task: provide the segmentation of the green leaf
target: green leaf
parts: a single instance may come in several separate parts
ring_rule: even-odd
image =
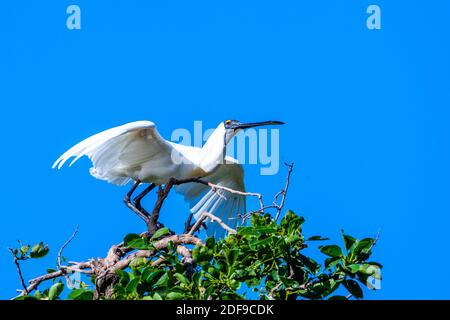
[[[316,236],[312,236],[307,239],[306,241],[326,241],[331,239],[324,237],[317,235]]]
[[[301,254],[299,256],[300,261],[314,274],[315,274],[319,271],[320,267],[320,266],[316,261],[311,258],[308,257]]]
[[[258,232],[254,229],[256,228],[250,227],[245,226],[243,227],[238,227],[237,232],[239,235],[244,236],[254,235],[254,236],[258,235]]]
[[[159,229],[152,235],[151,240],[154,240],[159,238],[170,233],[170,230],[168,228],[164,227]]]
[[[175,273],[174,275],[176,279],[177,278],[181,283],[185,284],[189,284],[189,280],[183,275],[179,273]]]
[[[300,227],[301,227],[305,220],[303,217],[296,215],[293,211],[289,210],[288,210],[283,218],[280,223],[280,226],[285,229],[289,229],[291,231],[296,230],[300,231]]]
[[[271,276],[273,280],[278,282],[280,279],[277,269],[276,271],[275,269],[271,271]]]
[[[211,286],[206,287],[206,289],[203,294],[203,299],[206,300],[211,296],[216,289],[214,285],[209,285]]]
[[[34,294],[34,297],[38,298],[36,299],[41,299],[45,297],[39,290],[36,290]]]
[[[192,257],[194,261],[199,262],[200,260],[201,248],[200,246],[196,246],[192,251]]]
[[[153,294],[153,300],[163,300],[161,296],[156,292]]]
[[[179,292],[171,292],[166,295],[166,299],[171,300],[179,300],[184,298],[184,294]]]
[[[215,247],[216,241],[215,243],[215,238],[213,237],[208,237],[206,240],[205,247],[209,249],[213,249]]]
[[[192,280],[196,287],[199,288],[201,285],[203,278],[203,274],[200,272],[195,273],[192,277]]]
[[[207,247],[197,246],[193,249],[192,254],[192,256],[195,262],[198,263],[205,263],[206,261],[208,264],[212,257],[212,249],[208,249]]]
[[[352,265],[348,265],[347,268],[350,269],[351,272],[354,273],[358,272],[360,269],[360,265],[356,264],[350,264]]]
[[[130,242],[137,239],[141,239],[142,237],[138,234],[130,233],[132,234],[128,234],[124,237],[123,241],[126,246],[129,242]]]
[[[161,270],[157,270],[149,274],[145,280],[149,285],[153,285],[161,276],[165,271]]]
[[[120,269],[117,269],[115,272],[119,277],[122,283],[128,283],[130,281],[130,277],[129,273]]]
[[[147,260],[145,257],[136,257],[131,261],[129,266],[132,268],[138,268],[146,264]]]
[[[49,247],[48,245],[44,245],[43,242],[38,243],[40,244],[35,244],[32,248],[30,254],[30,258],[41,258],[47,255],[49,251]]]
[[[325,260],[325,268],[327,269],[331,269],[337,265],[338,265],[341,260],[341,257],[331,257],[326,259]]]
[[[17,249],[13,249],[12,254],[13,252],[14,257],[18,257],[19,250]]]
[[[167,287],[170,279],[169,276],[168,271],[161,276],[155,284],[155,287]]]
[[[140,277],[135,277],[137,278],[132,279],[126,286],[125,288],[126,292],[130,294],[136,291],[137,286],[138,286],[140,281]]]
[[[135,249],[139,250],[143,250],[150,249],[152,246],[147,243],[146,239],[142,238],[140,235],[136,234],[128,234],[124,239],[124,244],[126,247]]]
[[[63,283],[59,282],[57,283],[56,283],[50,287],[48,295],[50,301],[51,300],[56,300],[62,292],[64,288],[64,287]]]
[[[268,238],[260,240],[252,241],[250,243],[250,247],[253,249],[255,249],[260,246],[263,246],[270,243],[272,241],[272,237],[268,237]]]
[[[276,232],[277,230],[276,228],[268,226],[263,226],[259,227],[256,227],[255,230],[256,231],[261,234],[268,234],[268,233],[270,234]]]
[[[23,255],[27,254],[28,250],[29,252],[30,246],[31,245],[27,245],[25,246],[21,246],[20,251],[22,255]]]
[[[366,275],[374,277],[376,279],[381,280],[380,268],[378,265],[365,263],[365,264],[360,265],[359,269],[358,271]]]
[[[357,240],[353,237],[349,235],[344,234],[344,230],[342,230],[342,236],[345,248],[348,252],[350,249],[356,241]]]
[[[361,288],[357,282],[353,280],[347,280],[343,281],[343,283],[344,286],[355,298],[360,299],[364,298],[363,297],[363,292]]]
[[[353,250],[353,253],[357,255],[361,253],[368,253],[373,245],[374,239],[370,238],[367,238],[360,240]]]
[[[68,299],[71,300],[93,300],[93,292],[84,288],[79,288],[81,289],[76,289],[71,291],[68,296]]]
[[[336,245],[327,245],[325,246],[320,246],[319,249],[321,252],[329,256],[334,257],[338,257],[343,256],[343,254],[340,247]]]
[[[128,247],[138,250],[150,250],[154,249],[153,245],[149,244],[148,244],[146,239],[138,239],[131,241],[128,245]]]
[[[227,256],[228,262],[230,266],[233,266],[237,260],[237,259],[239,255],[239,250],[237,249],[233,249],[231,250],[230,250]]]

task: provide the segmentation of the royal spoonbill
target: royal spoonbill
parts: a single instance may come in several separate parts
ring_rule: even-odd
[[[90,173],[94,177],[116,185],[124,185],[131,181],[135,182],[125,198],[127,203],[131,204],[130,198],[138,186],[142,183],[150,183],[150,186],[133,199],[135,208],[142,209],[140,202],[145,195],[156,186],[167,184],[170,179],[180,180],[198,178],[216,185],[239,191],[245,191],[243,176],[243,169],[236,159],[226,156],[226,145],[236,133],[247,128],[269,125],[279,125],[284,123],[279,121],[269,121],[249,123],[242,123],[236,120],[227,120],[220,123],[208,139],[202,148],[177,144],[163,139],[158,132],[154,123],[149,121],[138,121],[125,124],[96,134],[80,142],[61,155],[52,166],[59,169],[70,159],[75,158],[71,161],[70,166],[83,156],[87,156],[93,163]],[[221,195],[207,185],[192,182],[176,186],[176,191],[184,196],[186,202],[190,203],[190,210],[195,219],[199,219],[204,211],[212,213],[231,227],[235,227],[238,221],[237,215],[245,213],[246,203],[245,196],[225,191]],[[207,229],[208,235],[219,237],[223,236],[225,230],[216,224],[210,224]]]

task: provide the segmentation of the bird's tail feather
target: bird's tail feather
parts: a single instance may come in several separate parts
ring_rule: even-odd
[[[237,216],[244,211],[245,201],[241,198],[242,196],[237,195],[221,190],[214,191],[208,188],[202,188],[200,192],[194,197],[192,191],[200,184],[190,183],[182,185],[177,188],[177,192],[183,192],[180,187],[190,191],[191,201],[191,212],[196,220],[200,219],[205,211],[212,214],[223,221],[227,225],[231,228],[236,228],[239,220]],[[211,222],[209,218],[207,221],[207,235],[219,238],[224,237],[226,230],[216,222]],[[219,191],[221,195],[218,194]]]

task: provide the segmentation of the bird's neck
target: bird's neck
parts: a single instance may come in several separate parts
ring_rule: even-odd
[[[226,131],[222,122],[214,131],[209,138],[201,150],[199,160],[199,166],[206,172],[210,172],[214,171],[216,167],[224,162],[226,151],[225,149],[226,145],[225,137]]]

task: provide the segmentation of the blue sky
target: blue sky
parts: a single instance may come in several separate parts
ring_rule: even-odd
[[[205,127],[214,127],[222,120],[232,118],[248,121],[274,119],[286,121],[280,132],[280,156],[282,161],[294,161],[296,165],[286,207],[306,217],[305,234],[329,236],[335,242],[340,241],[340,229],[360,237],[371,236],[382,230],[373,258],[384,265],[382,289],[365,295],[371,299],[449,299],[450,280],[440,270],[449,264],[447,229],[450,221],[449,118],[450,96],[450,53],[448,15],[449,1],[418,2],[404,1],[315,1],[307,4],[296,1],[157,1],[76,1],[53,2],[3,1],[0,12],[0,95],[2,148],[0,162],[2,169],[0,243],[0,298],[12,297],[19,283],[7,246],[15,246],[17,238],[27,242],[46,241],[53,250],[46,260],[24,263],[26,278],[36,276],[55,264],[56,252],[78,224],[81,231],[64,254],[72,260],[104,256],[109,246],[120,241],[126,233],[143,231],[143,225],[121,202],[126,190],[89,177],[90,162],[85,158],[72,168],[58,172],[51,169],[52,162],[70,146],[96,132],[131,121],[148,119],[157,123],[160,133],[168,138],[174,128],[192,128],[194,120],[202,120]],[[276,176],[260,176],[258,167],[246,166],[246,189],[272,196],[283,183],[285,171]],[[165,205],[161,220],[178,231],[188,209],[181,198],[174,193]],[[366,29],[366,8],[374,2],[382,9],[382,30]],[[80,5],[82,12],[82,30],[66,29],[66,7],[71,4]]]

